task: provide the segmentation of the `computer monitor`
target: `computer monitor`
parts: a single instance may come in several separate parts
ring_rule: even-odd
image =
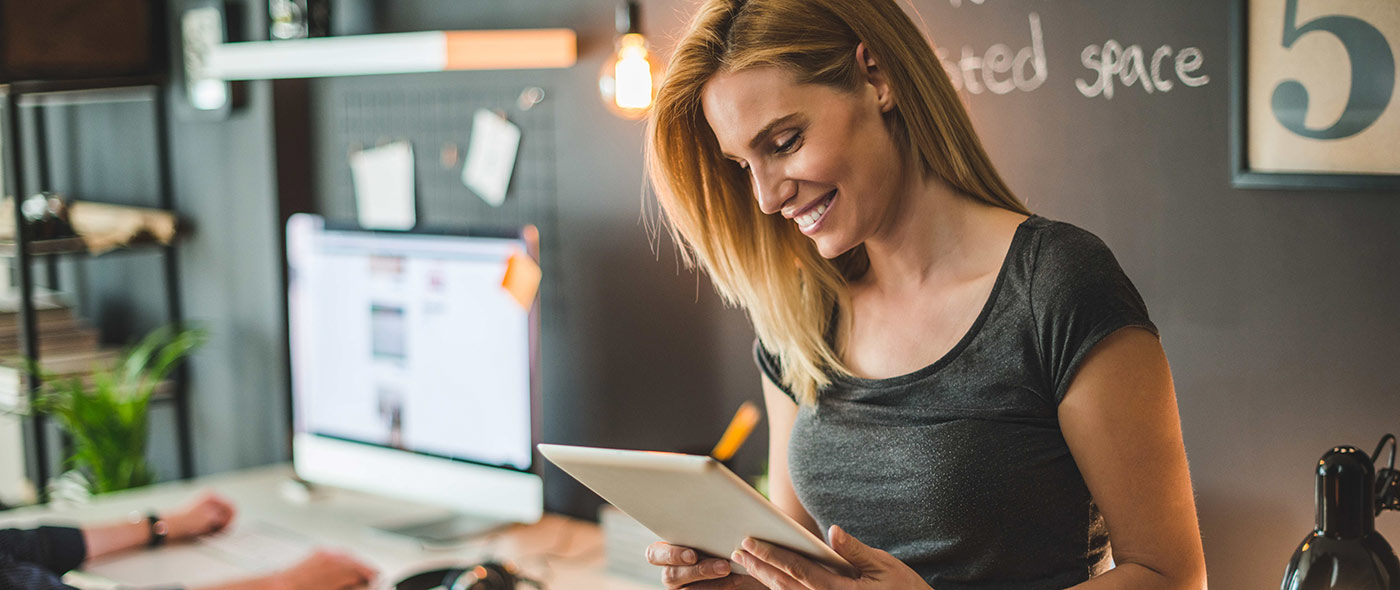
[[[294,467],[301,479],[445,507],[456,515],[450,522],[386,523],[383,528],[425,539],[451,539],[509,522],[537,522],[543,511],[543,491],[534,453],[540,425],[536,304],[526,305],[502,283],[511,257],[528,256],[528,244],[522,236],[374,231],[330,225],[318,216],[297,213],[287,223],[289,330],[292,374]]]

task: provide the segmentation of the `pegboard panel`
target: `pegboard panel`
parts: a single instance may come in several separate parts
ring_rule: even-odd
[[[317,155],[321,214],[344,220],[354,220],[356,211],[349,155],[356,150],[400,140],[409,141],[413,147],[417,218],[420,226],[461,228],[468,227],[516,227],[534,223],[541,231],[542,266],[547,276],[558,277],[558,258],[554,108],[550,89],[547,85],[463,83],[463,77],[441,74],[333,78],[319,81],[315,89],[317,114]],[[471,139],[473,115],[479,108],[499,112],[522,130],[519,150],[505,200],[498,208],[484,201],[463,184],[461,177]],[[543,91],[543,100],[526,109],[519,100],[522,93],[533,86]],[[541,295],[548,302],[556,291],[544,284]]]

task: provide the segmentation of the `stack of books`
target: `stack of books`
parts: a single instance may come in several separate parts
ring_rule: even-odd
[[[111,367],[117,359],[118,351],[100,347],[98,330],[76,315],[70,305],[57,293],[43,289],[37,289],[34,298],[38,344],[39,366],[46,372],[62,378],[82,377],[96,370]],[[26,406],[28,388],[26,359],[23,353],[23,336],[17,294],[0,294],[0,409],[20,410]]]

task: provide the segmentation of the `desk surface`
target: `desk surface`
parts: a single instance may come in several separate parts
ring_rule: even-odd
[[[515,562],[524,575],[544,582],[547,590],[648,590],[656,587],[604,572],[604,542],[600,529],[592,523],[557,515],[547,515],[537,524],[510,527],[450,548],[425,548],[410,540],[372,531],[374,525],[409,522],[446,515],[442,510],[337,488],[320,488],[309,501],[297,502],[282,492],[292,474],[290,465],[277,465],[164,484],[102,496],[83,506],[34,506],[0,513],[0,528],[35,526],[39,524],[81,524],[125,519],[131,512],[173,508],[185,504],[201,491],[209,488],[232,500],[238,510],[232,528],[270,526],[293,532],[314,545],[347,550],[380,570],[379,587],[385,587],[409,574],[436,566],[476,563],[488,559]],[[227,568],[201,567],[201,561],[214,559],[192,547],[176,545],[153,552],[137,551],[87,565],[87,572],[115,581],[132,584],[175,583],[191,586],[221,581],[228,575]]]

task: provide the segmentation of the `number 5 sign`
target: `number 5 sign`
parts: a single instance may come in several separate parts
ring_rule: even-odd
[[[1400,90],[1397,86],[1397,60],[1400,56],[1400,0],[1234,0],[1231,113],[1233,129],[1231,138],[1235,187],[1400,189]]]

